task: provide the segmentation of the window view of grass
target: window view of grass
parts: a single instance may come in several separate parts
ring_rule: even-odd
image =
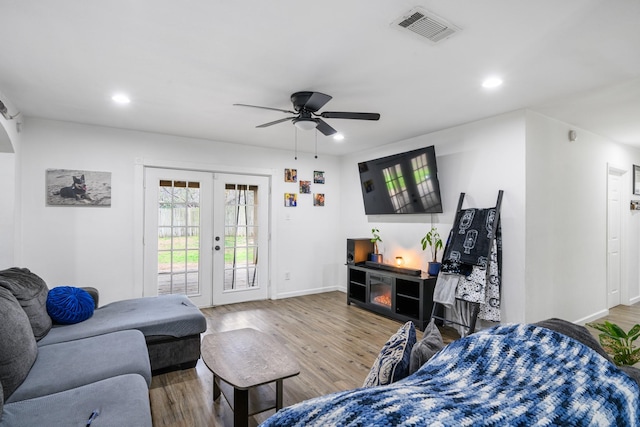
[[[190,236],[186,237],[173,237],[173,249],[172,246],[172,237],[158,237],[158,264],[169,266],[173,260],[173,264],[184,264],[186,259],[187,264],[193,264],[197,265],[199,261],[199,236]],[[225,256],[225,264],[229,265],[234,262],[233,255],[233,251],[234,245],[237,246],[235,252],[235,264],[245,264],[249,254],[251,262],[253,259],[254,247],[244,248],[247,242],[245,236],[226,236],[225,239]]]

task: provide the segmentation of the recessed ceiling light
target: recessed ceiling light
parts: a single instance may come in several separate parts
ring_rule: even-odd
[[[503,83],[502,79],[501,79],[497,77],[491,77],[483,81],[482,86],[485,88],[494,88],[499,86]]]
[[[113,101],[119,104],[129,104],[131,101],[129,97],[127,95],[123,94],[115,94],[112,98]]]
[[[337,141],[341,141],[345,139],[344,135],[340,134],[341,133],[336,133],[333,137],[333,139]]]

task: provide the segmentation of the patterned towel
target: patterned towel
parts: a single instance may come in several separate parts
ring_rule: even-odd
[[[413,375],[390,385],[344,391],[308,400],[281,410],[263,423],[263,427],[288,426],[480,426],[640,426],[640,390],[634,381],[597,353],[579,342],[556,332],[532,325],[511,325],[491,328],[453,342],[437,354]]]

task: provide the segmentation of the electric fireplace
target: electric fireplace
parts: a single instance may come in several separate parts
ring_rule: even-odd
[[[433,293],[435,286],[436,278],[423,272],[420,276],[389,271],[356,264],[347,265],[348,271],[347,294],[347,304],[354,303],[365,309],[404,322],[412,320],[418,329],[423,330],[430,321],[433,307]]]
[[[371,274],[369,278],[370,290],[370,303],[378,305],[391,310],[392,304],[392,279],[389,277],[379,276]]]

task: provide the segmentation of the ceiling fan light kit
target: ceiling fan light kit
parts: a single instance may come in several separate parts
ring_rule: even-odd
[[[292,121],[297,128],[301,130],[310,130],[314,129],[318,126],[317,125],[316,121],[312,119],[300,118],[294,118]]]
[[[294,107],[294,111],[276,108],[244,104],[233,104],[239,106],[277,111],[294,115],[293,117],[289,117],[266,123],[257,126],[255,127],[261,128],[270,126],[287,121],[291,121],[298,129],[305,130],[309,130],[316,129],[326,136],[334,135],[338,132],[322,118],[337,119],[372,120],[375,121],[380,119],[380,114],[376,113],[346,112],[327,112],[317,113],[323,106],[333,98],[331,96],[319,92],[305,91],[296,92],[291,95],[291,101]]]

